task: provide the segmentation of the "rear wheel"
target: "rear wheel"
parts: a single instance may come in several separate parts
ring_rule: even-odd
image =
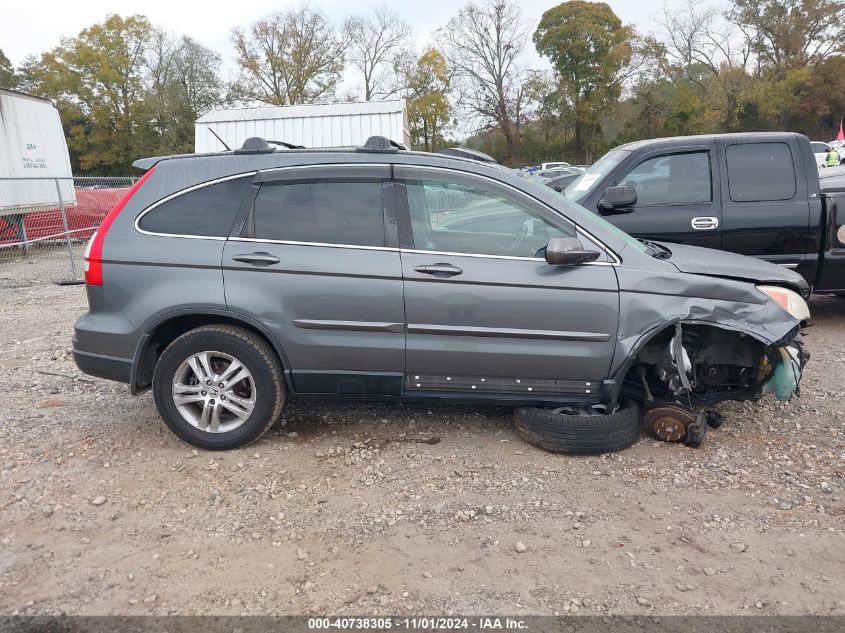
[[[551,452],[575,454],[597,454],[617,451],[631,446],[640,436],[640,413],[637,404],[628,400],[612,413],[607,413],[596,407],[562,407],[551,409],[532,407],[521,407],[516,409],[514,413],[516,431],[521,438],[530,444]]]
[[[156,365],[153,377],[153,392],[158,411],[169,428],[184,441],[203,449],[220,450],[236,448],[256,440],[280,417],[285,398],[282,368],[275,353],[266,342],[248,331],[234,326],[205,326],[190,331],[173,341],[163,352]]]

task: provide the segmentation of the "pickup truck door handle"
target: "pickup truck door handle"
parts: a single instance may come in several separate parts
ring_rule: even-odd
[[[719,225],[719,221],[717,217],[706,216],[702,217],[696,217],[691,220],[691,227],[696,230],[713,230],[717,229]]]
[[[239,254],[232,256],[232,259],[239,262],[251,264],[258,266],[267,266],[279,263],[281,259],[265,252],[254,252],[256,253],[243,254]]]
[[[434,277],[446,278],[462,274],[462,269],[447,263],[435,263],[437,264],[416,266],[414,270],[421,273],[433,275]]]

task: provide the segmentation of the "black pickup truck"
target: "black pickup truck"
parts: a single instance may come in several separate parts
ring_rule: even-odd
[[[828,174],[821,180],[809,140],[803,135],[791,133],[742,133],[649,139],[626,144],[609,151],[563,191],[566,197],[601,215],[623,230],[639,238],[703,246],[757,257],[797,270],[818,293],[845,294],[845,172]]]

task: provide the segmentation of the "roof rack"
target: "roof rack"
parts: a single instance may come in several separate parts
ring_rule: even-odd
[[[287,149],[306,149],[306,147],[302,145],[298,145],[290,143],[284,141],[266,140],[268,144],[281,146]]]
[[[369,137],[363,145],[356,148],[356,151],[363,152],[386,153],[394,153],[400,150],[406,150],[407,148],[397,142],[387,138],[387,137],[377,135]]]
[[[498,163],[495,159],[487,154],[479,151],[460,147],[452,147],[450,148],[445,148],[437,152],[438,154],[463,158],[490,163]]]

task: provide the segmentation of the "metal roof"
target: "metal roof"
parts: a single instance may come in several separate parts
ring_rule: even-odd
[[[355,103],[348,103],[258,107],[254,108],[243,108],[211,111],[197,119],[197,123],[203,123],[254,120],[270,120],[292,118],[306,118],[369,114],[382,114],[403,112],[405,108],[405,100],[393,100],[389,101],[374,101]]]

